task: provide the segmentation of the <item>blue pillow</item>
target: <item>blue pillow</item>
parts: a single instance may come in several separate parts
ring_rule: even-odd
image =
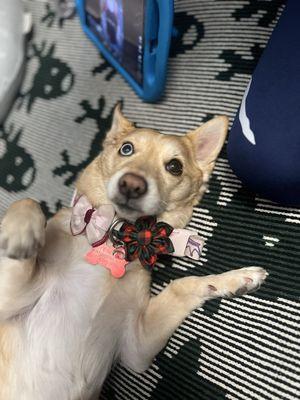
[[[288,205],[300,205],[300,31],[299,27],[300,15],[300,0],[289,0],[287,5],[253,74],[232,127],[227,148],[230,165],[236,174],[250,189],[271,200]]]

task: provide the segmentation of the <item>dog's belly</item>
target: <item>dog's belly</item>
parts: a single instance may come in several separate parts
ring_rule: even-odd
[[[115,357],[118,339],[118,332],[122,332],[121,327],[115,325],[122,322],[115,317],[112,322],[108,305],[109,291],[107,287],[107,271],[103,268],[83,264],[72,268],[70,273],[47,283],[47,287],[43,295],[30,313],[26,315],[20,325],[20,331],[22,335],[20,342],[21,352],[17,348],[13,366],[15,379],[11,387],[17,388],[7,400],[51,400],[55,399],[68,400],[89,399],[99,391]]]

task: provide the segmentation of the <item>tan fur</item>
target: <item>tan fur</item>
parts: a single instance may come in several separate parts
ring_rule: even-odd
[[[90,248],[84,235],[73,237],[70,232],[71,209],[64,209],[49,221],[46,230],[44,218],[38,204],[30,199],[15,203],[9,208],[2,222],[0,234],[0,400],[46,400],[56,398],[63,400],[96,399],[114,360],[119,359],[127,366],[138,372],[145,370],[173,332],[192,310],[211,298],[226,296],[255,289],[263,282],[267,274],[263,269],[255,267],[244,268],[206,277],[187,277],[173,281],[157,296],[150,297],[150,274],[136,261],[130,264],[124,277],[118,280],[114,279],[105,268],[91,266],[84,261],[83,256]],[[87,195],[94,207],[112,202],[120,215],[131,220],[151,209],[159,218],[177,227],[184,227],[191,217],[193,208],[201,197],[225,138],[228,122],[225,117],[216,118],[183,137],[172,135],[162,135],[150,129],[138,129],[122,115],[118,107],[115,112],[112,127],[105,140],[103,151],[83,172],[77,184],[78,193]],[[128,209],[119,203],[118,180],[120,175],[127,172],[134,173],[144,178],[148,185],[148,192],[134,203],[134,209]],[[183,163],[183,175],[175,176],[166,171],[165,165],[174,157]],[[120,155],[119,150],[124,142],[132,142],[135,152],[129,157]]]
[[[7,379],[8,372],[10,363],[12,356],[11,350],[9,345],[10,339],[13,335],[10,328],[9,324],[3,324],[0,329],[0,387],[4,386]]]

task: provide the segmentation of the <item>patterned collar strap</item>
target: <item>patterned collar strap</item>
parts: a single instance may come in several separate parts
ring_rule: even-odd
[[[125,251],[125,259],[129,262],[138,258],[143,266],[151,269],[155,264],[160,254],[169,254],[180,257],[186,256],[193,259],[199,260],[204,242],[195,232],[185,229],[175,229],[165,222],[157,222],[156,217],[150,216],[138,218],[134,225],[125,221],[119,229],[112,228],[112,241],[117,244],[123,243]]]

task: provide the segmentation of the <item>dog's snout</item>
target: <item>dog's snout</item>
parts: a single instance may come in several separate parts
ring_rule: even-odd
[[[120,193],[127,197],[128,199],[130,198],[135,199],[140,197],[146,193],[147,191],[147,184],[146,180],[142,177],[138,175],[131,173],[125,173],[119,180],[118,184]]]

